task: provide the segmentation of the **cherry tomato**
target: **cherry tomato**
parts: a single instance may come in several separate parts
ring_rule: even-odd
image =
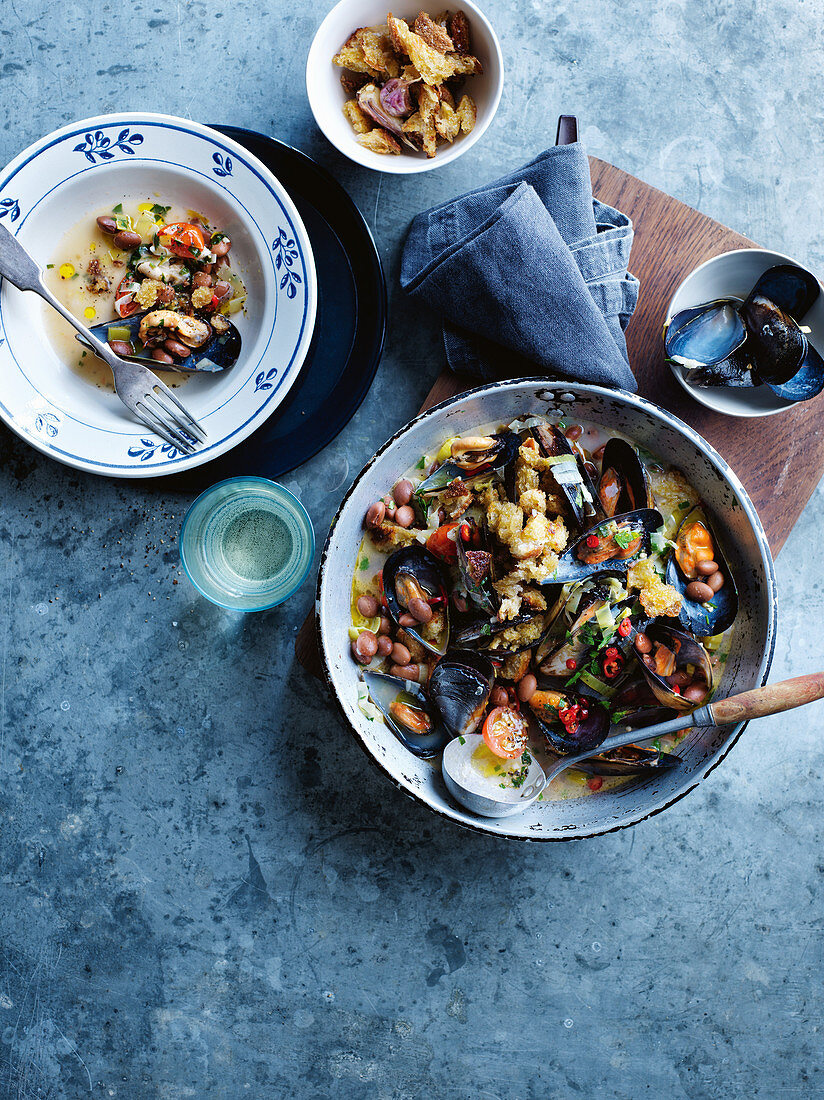
[[[527,745],[528,731],[526,722],[523,716],[511,706],[502,706],[494,709],[490,712],[483,726],[483,738],[490,750],[497,756],[508,759],[515,759],[522,755]]]
[[[567,669],[573,671],[577,669],[577,660],[574,658],[570,658],[566,660],[566,665]]]
[[[121,281],[115,293],[115,310],[121,318],[125,318],[139,311],[141,307],[134,299],[134,292],[138,289],[139,284],[132,274],[127,274]]]
[[[437,557],[447,561],[455,561],[457,557],[457,549],[455,541],[449,538],[449,533],[453,531],[458,527],[457,522],[441,525],[427,540],[426,545],[427,549]]]
[[[587,781],[587,785],[591,791],[597,791],[603,786],[603,778],[600,776],[592,776]]]
[[[207,248],[202,228],[190,223],[172,223],[161,227],[158,231],[161,245],[169,249],[174,255],[191,260],[198,260]]]

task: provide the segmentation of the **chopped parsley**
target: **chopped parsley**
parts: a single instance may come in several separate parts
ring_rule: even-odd
[[[426,462],[426,456],[422,456],[417,463],[415,468],[422,470],[425,468]]]
[[[165,218],[171,208],[170,206],[163,206],[159,204],[155,204],[150,208],[150,213],[157,218]]]
[[[459,741],[461,745],[465,745],[466,744],[466,740],[464,736],[460,735],[459,736]]]
[[[121,214],[123,209],[122,204],[123,203],[119,203],[113,207],[112,212],[116,214]]]
[[[364,556],[359,563],[358,567],[361,571],[365,571],[369,566],[369,560],[367,556]]]
[[[613,537],[616,545],[623,549],[627,549],[633,543],[635,536],[635,532],[630,528],[618,528],[615,532]]]
[[[481,628],[481,634],[484,636],[489,636],[492,632],[490,623],[484,623]]]
[[[690,501],[682,501],[678,503],[678,508],[683,511],[688,510],[691,506]]]
[[[47,269],[53,269],[55,265],[53,264],[48,264],[46,265]]]

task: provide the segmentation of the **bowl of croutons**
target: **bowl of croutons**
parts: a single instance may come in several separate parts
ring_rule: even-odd
[[[328,139],[350,159],[371,169],[399,174],[425,171],[453,161],[480,139],[495,115],[503,85],[503,65],[501,48],[493,28],[480,10],[467,0],[457,0],[462,6],[440,11],[396,14],[386,9],[386,0],[340,0],[320,25],[309,52],[306,70],[307,93],[317,124]]]

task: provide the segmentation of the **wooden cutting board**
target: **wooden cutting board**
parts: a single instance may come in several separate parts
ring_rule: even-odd
[[[638,382],[638,392],[686,421],[716,448],[738,475],[755,504],[767,534],[773,554],[778,554],[824,471],[824,432],[818,431],[819,405],[814,401],[800,404],[785,413],[770,418],[740,419],[717,414],[692,400],[675,380],[662,355],[662,328],[666,307],[677,286],[692,269],[713,256],[736,248],[753,247],[753,242],[672,197],[605,162],[590,157],[594,195],[630,216],[636,229],[629,267],[641,282],[639,302],[627,332],[629,359]],[[313,613],[304,623],[296,640],[296,655],[306,669],[321,677]],[[473,386],[477,382],[444,371],[437,379],[420,412]]]

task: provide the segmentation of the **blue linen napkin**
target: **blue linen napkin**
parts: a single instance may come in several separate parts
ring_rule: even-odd
[[[552,147],[507,176],[418,215],[411,224],[402,256],[401,285],[412,297],[442,316],[445,353],[450,369],[484,380],[541,373],[635,391],[637,385],[628,364],[624,332],[637,302],[639,283],[627,270],[633,229],[627,216],[592,198],[589,164],[581,144]]]

